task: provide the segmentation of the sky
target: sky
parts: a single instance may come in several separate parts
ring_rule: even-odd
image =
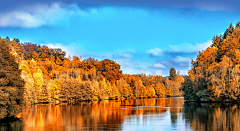
[[[169,0],[165,1],[161,0],[70,0],[33,0],[29,1],[23,0],[0,0],[0,36],[3,38],[9,37],[10,39],[17,38],[23,43],[30,42],[40,45],[46,45],[51,48],[60,48],[67,52],[67,56],[81,56],[83,60],[91,57],[99,60],[108,59],[114,60],[121,65],[121,69],[123,73],[132,74],[139,74],[144,73],[146,74],[168,76],[171,67],[173,67],[183,75],[186,75],[191,66],[191,59],[195,60],[198,52],[204,50],[211,45],[213,36],[223,34],[226,29],[231,23],[234,25],[240,20],[240,1],[236,0]]]

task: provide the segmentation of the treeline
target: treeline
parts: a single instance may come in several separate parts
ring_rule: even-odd
[[[240,69],[239,71],[240,61],[240,21],[235,26],[235,27],[231,24],[226,30],[223,35],[218,36],[214,36],[212,43],[212,45],[205,50],[201,51],[198,55],[195,61],[192,61],[192,67],[189,72],[189,76],[185,79],[184,85],[183,83],[184,96],[186,100],[203,101],[233,101],[237,100],[240,96],[239,89],[239,77]]]
[[[183,80],[179,72],[178,74],[173,67],[172,77],[168,80],[161,76],[157,76],[141,74],[135,75],[123,74],[120,69],[120,65],[114,61],[107,59],[99,61],[93,58],[82,60],[81,57],[74,56],[71,58],[70,56],[66,57],[66,53],[60,49],[52,49],[46,46],[42,46],[30,43],[20,43],[18,39],[14,39],[11,41],[8,37],[0,40],[7,45],[11,54],[15,57],[15,62],[19,64],[19,68],[21,71],[21,76],[25,82],[23,89],[23,94],[24,102],[26,105],[38,103],[47,103],[70,102],[76,102],[84,100],[93,100],[116,99],[135,98],[163,96],[169,95],[176,96],[181,96],[181,91],[179,89]]]

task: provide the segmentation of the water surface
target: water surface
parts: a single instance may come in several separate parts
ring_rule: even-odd
[[[238,104],[221,104],[213,103],[215,104],[201,103],[185,103],[182,97],[172,97],[170,98],[155,98],[131,100],[109,100],[97,102],[83,102],[75,104],[64,104],[56,105],[46,104],[29,106],[23,110],[20,120],[2,123],[0,125],[0,130],[8,130],[45,131],[59,131],[104,130],[122,130],[127,131],[131,130],[139,131],[144,130],[159,131],[167,131],[169,130],[180,131],[184,130],[189,131],[196,131],[194,130],[205,131],[238,130],[240,126],[239,127],[240,109]]]

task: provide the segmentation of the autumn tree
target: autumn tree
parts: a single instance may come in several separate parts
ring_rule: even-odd
[[[12,42],[9,38],[5,40],[9,48],[10,53],[16,57],[15,61],[21,65],[19,67],[22,71],[21,76],[26,83],[23,89],[23,97],[26,104],[45,103],[72,102],[76,102],[86,100],[113,99],[139,97],[155,97],[156,94],[160,97],[171,93],[171,90],[168,90],[167,82],[164,77],[160,76],[146,75],[145,74],[137,75],[122,74],[121,65],[112,60],[106,59],[99,61],[93,58],[90,58],[83,60],[79,57],[75,56],[71,57],[67,57],[65,52],[58,48],[56,49],[30,43],[19,44],[19,40],[14,39]],[[175,71],[174,79],[179,82],[178,78]]]
[[[97,70],[100,71],[101,74],[109,81],[114,81],[119,80],[122,75],[122,71],[120,69],[120,65],[118,64],[114,61],[108,59],[104,59],[106,60],[103,60],[99,62],[98,63]]]
[[[9,53],[12,52],[7,44],[7,41],[4,39],[0,39],[0,87],[0,119],[2,119],[6,117],[11,117],[21,112],[21,108],[23,104],[23,95],[22,97],[23,91],[24,82],[22,79],[20,75],[21,75],[21,70],[19,70],[18,65],[15,61],[15,57]]]
[[[213,38],[213,44],[205,50],[201,51],[197,56],[196,60],[192,61],[192,68],[189,73],[188,81],[184,81],[185,99],[190,100],[200,100],[200,101],[204,99],[208,101],[221,101],[230,100],[230,101],[238,99],[239,95],[239,80],[238,76],[239,74],[240,52],[240,35],[239,22],[235,25],[235,29],[231,23],[224,33],[223,37],[217,36]],[[186,86],[188,82],[191,83],[190,86]]]

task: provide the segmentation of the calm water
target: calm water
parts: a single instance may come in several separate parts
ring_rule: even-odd
[[[0,130],[8,130],[13,131],[17,130],[36,131],[61,131],[96,130],[122,130],[126,131],[133,130],[137,131],[146,130],[156,131],[181,130],[194,131],[196,130],[203,131],[207,130],[212,131],[230,130],[232,131],[240,129],[240,109],[239,105],[233,104],[216,104],[218,103],[210,104],[204,103],[200,104],[196,103],[184,103],[183,98],[162,98],[156,99],[153,98],[149,99],[128,100],[118,101],[113,100],[109,101],[93,102],[86,102],[75,104],[47,105],[35,105],[24,109],[20,120],[9,122],[0,123]],[[137,105],[139,106],[132,106]]]

